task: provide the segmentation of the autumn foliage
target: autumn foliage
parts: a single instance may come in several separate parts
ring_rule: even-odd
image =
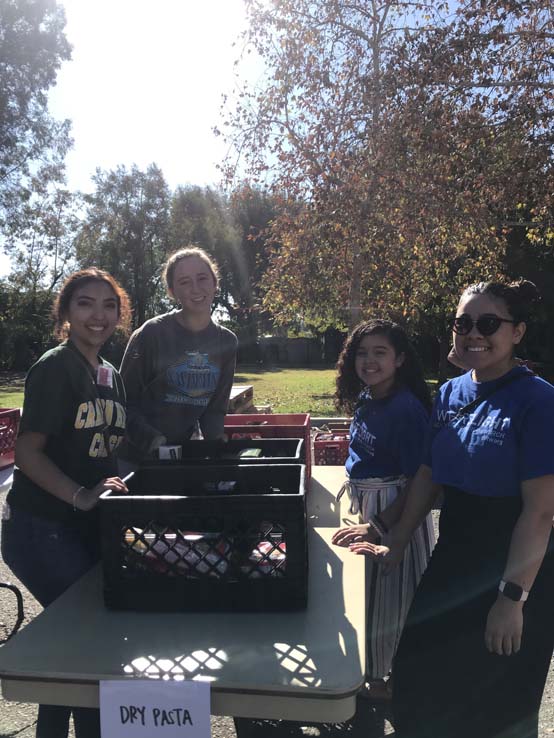
[[[316,327],[347,327],[362,315],[392,315],[442,336],[461,286],[473,280],[499,276],[510,270],[506,252],[509,235],[518,228],[541,249],[550,248],[554,185],[552,162],[553,120],[554,10],[547,0],[531,2],[370,2],[366,0],[246,0],[251,25],[243,38],[245,53],[252,49],[263,60],[265,72],[261,82],[244,86],[234,103],[227,103],[227,135],[232,146],[225,172],[231,183],[239,171],[281,198],[280,214],[273,222],[275,249],[265,280],[265,305],[280,323],[303,321]]]

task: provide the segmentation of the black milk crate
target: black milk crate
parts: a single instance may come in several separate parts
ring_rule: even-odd
[[[100,510],[105,602],[109,608],[142,611],[282,611],[306,608],[308,570],[306,512],[304,485],[305,466],[301,465],[171,466],[164,468],[160,465],[141,467],[128,480],[129,494],[119,495],[110,490],[100,496]]]
[[[310,427],[310,413],[277,414],[269,413],[267,414],[227,414],[224,419],[224,436],[229,439],[239,439],[246,438],[250,439],[273,438],[302,438],[305,444],[306,452],[306,480],[311,478]]]
[[[182,455],[180,459],[164,459],[149,461],[148,465],[164,466],[171,465],[204,465],[251,464],[255,465],[282,464],[306,464],[305,443],[303,439],[295,438],[271,438],[249,439],[244,438],[229,440],[193,440],[184,442],[181,447]],[[249,450],[259,451],[259,455],[240,455]]]

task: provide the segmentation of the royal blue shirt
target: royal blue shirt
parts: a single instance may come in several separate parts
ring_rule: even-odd
[[[422,461],[424,442],[428,425],[428,418],[425,408],[415,395],[407,389],[401,389],[390,397],[380,400],[368,398],[356,409],[350,429],[351,439],[348,458],[346,462],[346,471],[351,478],[358,479],[373,477],[384,477],[413,476]]]
[[[481,395],[486,395],[504,378],[480,383],[472,381],[470,372],[446,382],[440,389],[434,405],[426,448],[425,463],[432,467],[433,480],[442,484],[456,487],[475,495],[500,497],[520,495],[522,481],[554,473],[554,386],[534,375],[526,367],[516,367],[508,374],[520,377],[491,394],[468,414],[456,416],[459,410]]]

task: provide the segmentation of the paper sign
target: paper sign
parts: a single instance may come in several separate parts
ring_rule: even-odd
[[[210,738],[210,683],[191,681],[168,681],[129,679],[131,680],[108,680],[100,681],[100,714],[102,738]]]

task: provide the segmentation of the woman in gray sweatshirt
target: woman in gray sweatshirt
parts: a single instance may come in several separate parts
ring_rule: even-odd
[[[129,455],[135,462],[149,456],[157,456],[160,446],[177,445],[190,438],[198,424],[204,438],[215,439],[223,436],[225,415],[233,381],[237,349],[237,338],[233,332],[213,322],[211,315],[213,301],[218,285],[218,268],[214,261],[201,248],[192,247],[179,250],[169,258],[163,269],[168,293],[181,307],[148,320],[132,334],[123,357],[121,372],[127,392]]]

